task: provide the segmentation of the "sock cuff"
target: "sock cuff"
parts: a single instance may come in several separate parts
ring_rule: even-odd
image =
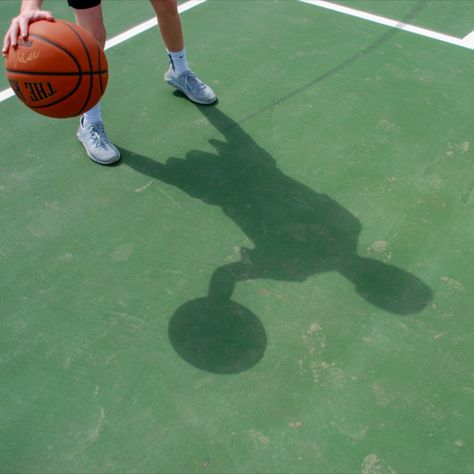
[[[184,47],[181,51],[172,52],[172,51],[167,50],[168,55],[174,59],[180,59],[186,56],[186,51]]]
[[[83,119],[82,121],[85,126],[89,123],[97,122],[102,120],[101,113],[101,111],[100,100],[97,104],[83,114]]]
[[[184,47],[181,51],[175,52],[171,52],[167,50],[168,54],[169,61],[173,70],[176,75],[180,75],[189,69],[187,62],[186,53]]]

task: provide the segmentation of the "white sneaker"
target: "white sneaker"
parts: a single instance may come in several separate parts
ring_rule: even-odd
[[[217,98],[213,90],[206,84],[198,78],[196,74],[189,70],[184,72],[177,77],[173,70],[171,65],[164,76],[164,80],[173,87],[181,91],[192,101],[196,103],[208,105],[214,103],[217,99]]]
[[[90,123],[84,126],[83,123],[83,118],[81,117],[79,128],[77,132],[77,137],[84,147],[89,157],[95,162],[104,165],[110,165],[120,160],[120,153],[116,146],[112,144],[106,134],[103,123],[102,121]]]

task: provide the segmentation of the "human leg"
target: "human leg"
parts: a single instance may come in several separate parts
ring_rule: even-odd
[[[102,13],[101,0],[68,0],[69,5],[72,7],[77,24],[90,32],[99,43],[102,48],[105,48],[106,35],[106,31]]]
[[[116,163],[120,158],[120,152],[112,143],[109,139],[105,131],[101,115],[101,107],[99,101],[94,107],[84,113],[80,120],[80,125],[77,133],[77,137],[84,147],[89,157],[97,163],[106,165]],[[91,33],[98,42],[103,49],[106,41],[106,29],[104,24],[101,4],[101,0],[68,0],[69,5],[73,8],[76,23]]]
[[[178,52],[184,49],[184,40],[183,31],[176,0],[149,0],[156,14],[158,21],[159,30],[166,48],[170,52]]]
[[[198,78],[189,68],[185,51],[183,30],[178,10],[177,0],[149,0],[157,16],[159,29],[169,56],[170,66],[164,77],[165,81],[173,87],[183,92],[191,101],[202,104],[210,104],[216,101],[216,96],[212,89]]]

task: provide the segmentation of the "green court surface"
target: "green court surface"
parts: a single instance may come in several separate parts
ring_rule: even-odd
[[[122,163],[108,168],[91,163],[75,136],[77,119],[55,120],[31,112],[15,97],[0,101],[0,376],[0,473],[12,473],[474,473],[473,268],[474,249],[473,50],[297,1],[210,0],[182,14],[190,65],[220,96],[217,106],[195,106],[161,80],[168,63],[158,32],[153,28],[107,51],[111,78],[102,105],[108,133],[122,152]],[[342,1],[347,6],[460,38],[474,30],[474,6],[469,1]],[[110,37],[153,17],[146,1],[103,0]],[[17,9],[17,1],[1,0],[0,26],[4,32]],[[58,17],[73,18],[62,0],[44,2]],[[0,90],[8,87],[2,68]]]

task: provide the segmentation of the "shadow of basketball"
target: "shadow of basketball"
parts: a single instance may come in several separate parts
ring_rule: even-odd
[[[214,301],[206,297],[185,302],[173,315],[169,323],[169,338],[175,350],[185,361],[198,368],[212,373],[225,374],[239,373],[249,369],[258,363],[265,353],[267,342],[266,333],[260,321],[253,313],[243,306],[233,301]]]

